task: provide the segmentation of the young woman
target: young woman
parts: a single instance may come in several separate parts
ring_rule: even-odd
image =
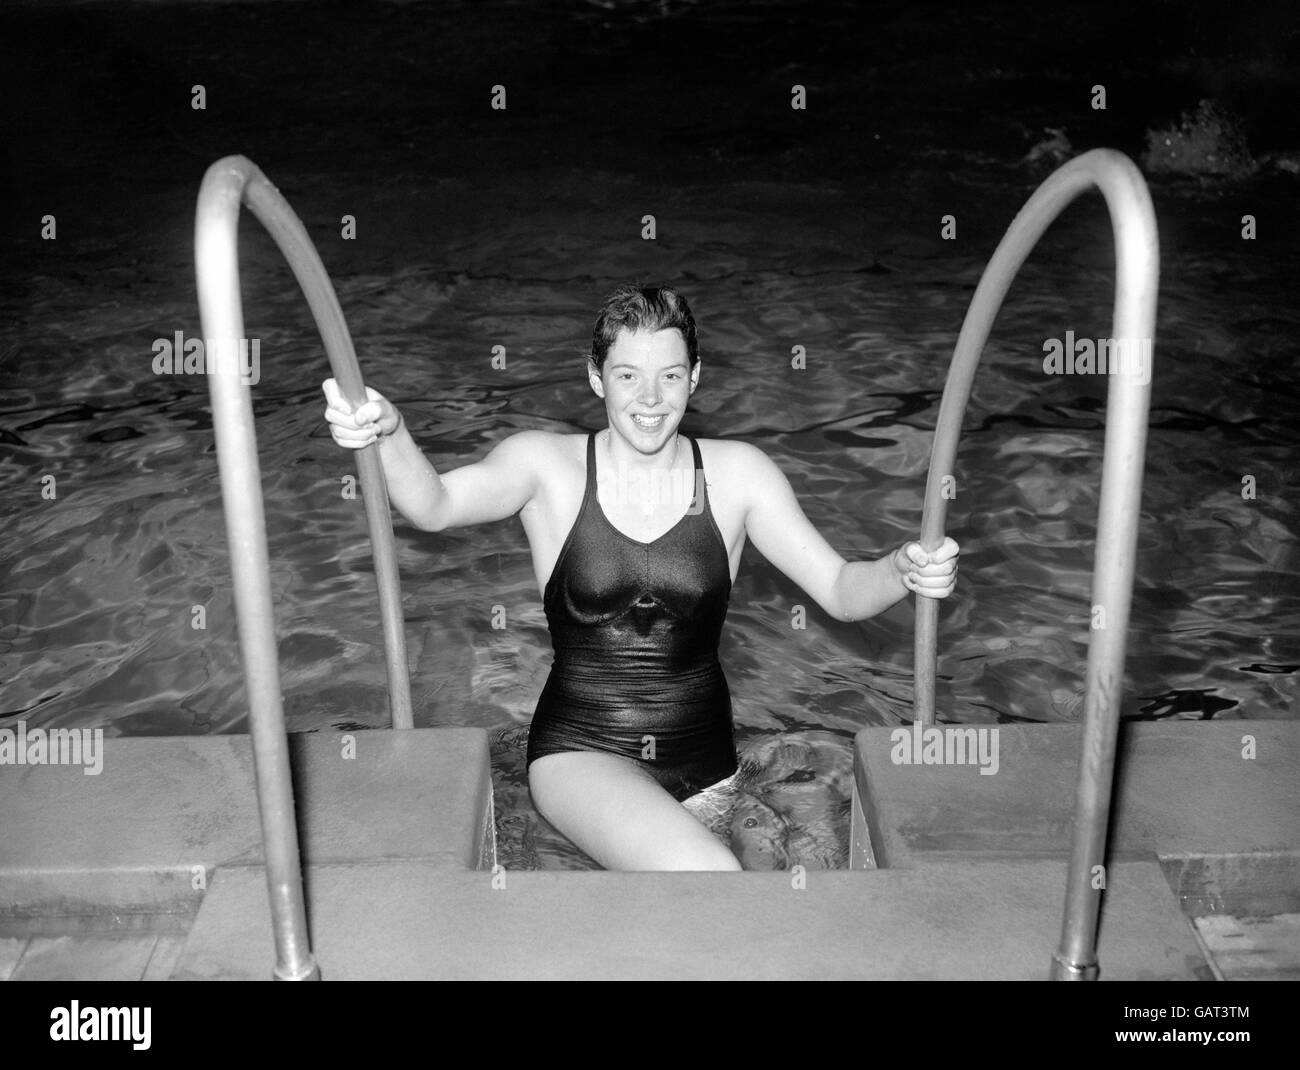
[[[597,317],[587,371],[591,388],[605,403],[608,426],[596,434],[516,433],[478,462],[438,474],[413,441],[397,409],[374,389],[354,414],[332,379],[325,382],[326,417],[336,444],[355,449],[377,441],[392,504],[415,526],[427,532],[521,516],[554,645],[554,663],[529,729],[528,770],[533,802],[551,823],[606,868],[630,870],[721,870],[741,868],[733,854],[682,805],[682,801],[736,772],[730,697],[716,654],[730,591],[746,539],[836,620],[873,617],[912,592],[940,599],[953,592],[958,547],[951,539],[929,556],[913,541],[880,560],[846,563],[807,521],[784,475],[761,450],[742,442],[686,438],[677,431],[700,376],[696,326],[685,298],[671,289],[623,286],[608,298]]]

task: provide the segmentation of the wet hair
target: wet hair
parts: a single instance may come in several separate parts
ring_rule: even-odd
[[[626,283],[620,286],[607,297],[599,312],[595,323],[590,359],[598,371],[602,371],[607,354],[621,331],[654,331],[677,328],[686,344],[691,368],[699,362],[696,324],[685,297],[669,287],[642,287]]]

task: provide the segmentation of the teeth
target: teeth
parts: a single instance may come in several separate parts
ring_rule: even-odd
[[[666,418],[662,415],[652,418],[646,418],[639,415],[635,415],[631,418],[639,425],[645,427],[658,427]]]

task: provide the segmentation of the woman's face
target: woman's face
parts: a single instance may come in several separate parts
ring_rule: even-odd
[[[692,370],[686,344],[679,330],[671,328],[657,331],[621,332],[609,350],[601,373],[589,364],[589,377],[594,391],[605,400],[610,427],[640,452],[652,455],[670,441],[684,415],[690,395],[698,381],[699,363]]]

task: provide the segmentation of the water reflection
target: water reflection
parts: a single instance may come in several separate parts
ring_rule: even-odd
[[[694,436],[747,438],[771,453],[788,475],[811,519],[846,556],[878,555],[916,533],[934,412],[952,344],[982,260],[938,262],[876,208],[872,227],[898,248],[871,253],[825,209],[835,190],[755,184],[683,191],[672,237],[651,250],[601,233],[569,174],[554,175],[550,215],[515,214],[505,226],[450,225],[437,262],[335,279],[369,381],[399,403],[415,436],[441,467],[467,462],[516,429],[589,430],[603,413],[581,373],[594,304],[615,280],[651,276],[680,283],[700,316],[705,372],[685,427]],[[149,374],[152,339],[199,332],[193,297],[160,282],[127,299],[113,275],[34,278],[6,347],[0,403],[0,479],[7,506],[0,627],[5,713],[44,726],[99,725],[121,734],[232,732],[246,727],[205,381]],[[1219,265],[1183,262],[1163,292],[1124,713],[1127,717],[1294,717],[1299,644],[1295,503],[1288,495],[1298,405],[1288,340],[1299,325],[1293,303],[1261,303],[1268,280],[1225,278]],[[1041,375],[1041,341],[1072,325],[1097,335],[1108,329],[1110,283],[1101,251],[1082,270],[1059,250],[1108,250],[1110,236],[1087,214],[1068,219],[1021,276],[983,360],[960,452],[950,526],[963,545],[962,588],[941,614],[940,716],[966,722],[1069,720],[1079,717],[1106,384],[1092,379]],[[388,722],[380,632],[361,503],[340,493],[350,460],[329,441],[321,416],[325,363],[294,281],[255,243],[246,269],[247,321],[262,339],[262,382],[254,389],[286,706],[292,730],[375,728]],[[528,720],[549,665],[549,643],[522,530],[513,522],[435,535],[397,529],[418,724],[470,724],[492,729],[502,855],[509,865],[582,866],[582,858],[547,831],[526,801],[517,732]],[[842,625],[810,606],[806,630],[791,628],[791,607],[808,599],[750,549],[736,583],[722,648],[742,743],[843,741],[860,727],[910,718],[911,609],[904,604],[874,621]],[[751,848],[754,856],[789,861],[790,833]],[[756,794],[757,826],[790,816]],[[42,500],[38,478],[57,478],[57,502]],[[1206,286],[1244,296],[1207,306]],[[492,606],[505,606],[510,627],[491,629]],[[790,368],[793,346],[805,347],[807,370]],[[493,345],[509,354],[504,372],[490,366]],[[453,189],[472,208],[476,191]]]

